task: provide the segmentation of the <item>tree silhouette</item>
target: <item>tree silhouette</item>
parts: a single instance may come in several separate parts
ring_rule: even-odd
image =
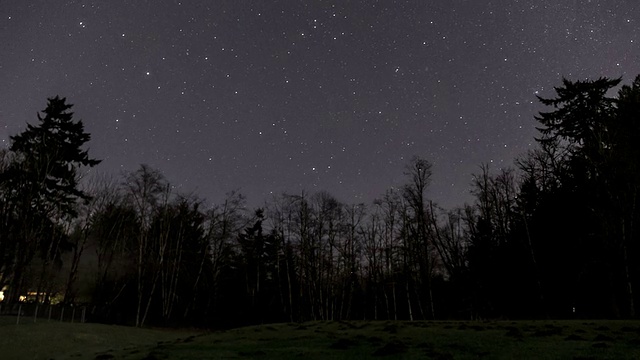
[[[74,121],[71,104],[66,104],[66,99],[57,97],[48,99],[48,104],[42,115],[38,114],[38,125],[27,124],[27,129],[20,134],[10,137],[12,157],[0,174],[0,186],[3,197],[4,223],[7,227],[0,241],[9,243],[1,246],[12,248],[14,256],[9,267],[4,263],[4,270],[10,274],[10,301],[17,300],[22,287],[24,271],[39,249],[43,261],[43,274],[49,263],[59,257],[61,249],[64,245],[64,232],[60,228],[60,220],[72,218],[77,215],[76,206],[78,200],[88,199],[88,195],[79,188],[79,170],[83,167],[93,167],[101,161],[89,157],[88,151],[82,148],[90,139],[89,133],[85,132],[82,120]]]
[[[565,79],[561,87],[556,88],[556,97],[548,99],[539,98],[543,104],[553,107],[552,111],[540,113],[536,119],[543,125],[540,129],[542,137],[537,139],[544,149],[554,148],[561,156],[554,159],[555,167],[555,176],[560,185],[556,190],[554,197],[546,197],[547,204],[543,206],[552,211],[563,208],[564,227],[573,229],[563,243],[572,243],[566,247],[564,260],[556,259],[557,265],[565,261],[565,266],[558,266],[562,274],[573,274],[574,291],[572,298],[591,299],[585,306],[592,315],[617,316],[635,316],[634,285],[638,281],[633,279],[635,254],[632,249],[637,249],[637,236],[634,229],[637,221],[638,190],[640,175],[637,164],[640,160],[637,144],[640,134],[639,114],[640,110],[640,81],[637,77],[632,85],[621,87],[617,98],[608,95],[620,83],[620,79],[600,79],[573,82]],[[535,181],[534,173],[529,171],[530,185]],[[530,196],[534,189],[530,186],[527,190]],[[569,269],[569,262],[575,268]]]
[[[66,99],[57,97],[48,99],[47,109],[43,110],[44,117],[37,115],[39,121],[38,125],[27,124],[27,129],[19,134],[11,137],[11,144],[9,149],[16,154],[16,159],[2,178],[2,182],[15,191],[19,190],[29,194],[31,206],[49,213],[55,209],[67,215],[75,215],[75,204],[77,199],[87,199],[87,195],[79,189],[79,176],[78,172],[81,167],[93,167],[101,162],[89,157],[88,150],[81,149],[90,139],[90,134],[84,131],[83,121],[73,121],[73,113],[69,111],[73,105],[66,103]]]

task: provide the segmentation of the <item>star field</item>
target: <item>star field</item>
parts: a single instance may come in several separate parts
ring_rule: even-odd
[[[74,110],[92,136],[90,154],[104,160],[97,169],[108,174],[134,170],[143,162],[162,171],[181,191],[192,191],[215,202],[227,192],[238,188],[256,206],[276,193],[326,190],[344,202],[369,202],[403,181],[403,167],[414,154],[433,162],[434,177],[428,196],[447,208],[471,201],[469,190],[472,175],[483,161],[496,168],[513,165],[513,158],[534,146],[535,114],[541,109],[535,95],[549,96],[563,76],[572,79],[622,76],[627,83],[640,72],[640,6],[637,1],[506,1],[226,1],[77,1],[55,2],[39,0],[26,2],[4,2],[0,7],[0,141],[7,147],[8,137],[23,130],[46,105],[46,98],[59,94],[75,105]]]

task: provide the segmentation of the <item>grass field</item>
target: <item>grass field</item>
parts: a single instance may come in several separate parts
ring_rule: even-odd
[[[141,329],[129,327],[84,323],[67,323],[40,321],[36,324],[24,318],[17,326],[15,317],[1,316],[0,321],[0,359],[105,359],[129,358],[127,356],[137,356],[131,358],[143,358],[161,342],[174,342],[195,335],[196,332]]]
[[[362,359],[375,358],[410,359],[640,359],[640,321],[597,321],[583,320],[561,321],[434,322],[311,322],[300,324],[280,324],[246,327],[222,332],[200,333],[184,331],[141,329],[94,324],[42,323],[17,325],[9,319],[0,319],[0,358],[15,359],[288,359]]]

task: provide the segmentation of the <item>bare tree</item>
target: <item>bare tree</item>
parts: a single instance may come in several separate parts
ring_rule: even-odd
[[[76,293],[75,285],[78,278],[78,273],[80,261],[92,232],[96,215],[104,212],[109,205],[118,201],[118,195],[116,185],[111,178],[100,175],[95,175],[87,183],[85,192],[91,196],[90,200],[80,204],[77,218],[73,220],[73,225],[74,230],[71,239],[71,260],[68,277],[66,283],[64,294],[64,303],[72,303],[75,301]]]
[[[432,287],[432,279],[433,263],[431,250],[432,246],[430,239],[429,228],[430,217],[428,215],[427,202],[425,197],[425,193],[431,179],[432,171],[432,167],[431,163],[424,159],[417,157],[413,157],[407,166],[405,174],[410,180],[403,188],[403,197],[407,203],[407,206],[404,218],[407,238],[406,249],[411,252],[407,256],[409,268],[414,259],[418,265],[419,279],[426,287],[428,316],[432,320],[435,316]],[[408,300],[410,299],[409,290],[410,284],[408,280],[406,284]],[[418,297],[419,310],[422,312],[421,301],[420,297]],[[415,258],[409,260],[411,254],[420,254]],[[410,312],[411,320],[413,317]],[[410,275],[407,279],[411,279]]]
[[[126,174],[123,186],[126,198],[136,210],[141,228],[138,236],[136,253],[137,257],[137,285],[136,326],[143,326],[155,291],[159,274],[157,266],[152,261],[162,262],[166,243],[162,239],[158,247],[154,247],[149,236],[149,231],[154,213],[168,204],[170,192],[170,186],[159,171],[152,169],[146,165],[142,165],[136,172]],[[151,278],[147,279],[150,274]]]

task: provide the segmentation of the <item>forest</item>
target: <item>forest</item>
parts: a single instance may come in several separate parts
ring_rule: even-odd
[[[443,209],[427,197],[433,168],[429,160],[416,156],[406,164],[404,186],[391,188],[371,204],[344,204],[327,192],[283,194],[270,198],[262,208],[248,209],[242,193],[230,192],[222,202],[211,206],[195,194],[179,194],[159,170],[145,165],[116,177],[81,177],[100,163],[85,150],[90,137],[63,97],[50,98],[37,123],[10,138],[10,147],[0,151],[0,285],[6,305],[22,301],[87,305],[89,321],[144,326],[188,326],[217,328],[266,323],[317,320],[353,320],[635,318],[640,281],[640,215],[640,75],[630,85],[621,85],[622,79],[563,80],[552,98],[538,98],[546,110],[536,116],[539,132],[534,149],[516,158],[512,168],[494,169],[481,163],[471,185],[474,202],[452,209]]]

